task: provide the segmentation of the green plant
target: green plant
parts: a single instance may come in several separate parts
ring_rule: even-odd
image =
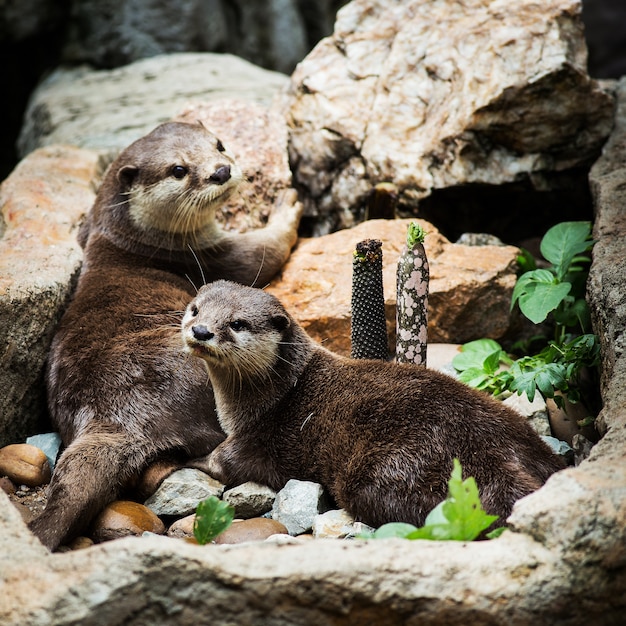
[[[453,469],[448,484],[448,497],[433,509],[426,518],[424,526],[418,528],[408,523],[389,523],[382,526],[369,535],[362,535],[363,538],[370,538],[379,539],[396,537],[413,540],[418,539],[472,541],[497,520],[498,516],[488,515],[482,507],[476,483],[472,476],[463,481],[461,464],[458,459],[454,459]],[[494,538],[503,532],[504,528],[499,528],[486,535],[490,538]]]
[[[230,526],[234,518],[235,511],[234,507],[214,496],[210,497],[202,501],[197,505],[193,529],[194,535],[199,544],[203,545],[211,541]]]
[[[527,253],[519,257],[524,267],[530,268],[519,276],[513,291],[511,308],[518,304],[521,312],[536,325],[548,320],[554,325],[554,338],[546,342],[541,352],[512,360],[497,342],[490,339],[482,339],[463,345],[461,353],[453,359],[453,364],[463,382],[496,395],[509,391],[524,394],[532,401],[538,389],[544,397],[554,399],[558,406],[564,407],[563,396],[573,403],[580,400],[580,374],[586,368],[595,368],[599,359],[599,342],[595,335],[587,332],[590,326],[590,316],[588,306],[584,298],[589,256],[585,254],[593,245],[590,222],[564,222],[549,229],[542,240],[540,248],[543,256],[551,265],[544,269],[536,269]]]

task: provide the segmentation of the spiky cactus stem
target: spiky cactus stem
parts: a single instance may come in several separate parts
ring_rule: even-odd
[[[352,310],[351,329],[351,357],[358,359],[373,359],[388,360],[388,346],[385,313],[382,272],[382,241],[369,239],[356,244],[353,260],[353,277],[351,306]]]
[[[429,266],[423,244],[425,233],[419,224],[414,222],[409,225],[406,244],[399,258],[397,272],[396,345],[396,361],[426,366],[427,343],[429,272]]]

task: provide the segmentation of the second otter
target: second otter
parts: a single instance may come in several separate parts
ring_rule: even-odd
[[[194,464],[230,486],[252,480],[280,490],[291,477],[323,483],[338,504],[359,519],[373,526],[397,520],[421,526],[427,514],[447,496],[447,482],[456,456],[460,460],[465,474],[475,477],[485,511],[506,520],[515,501],[539,488],[563,464],[520,415],[500,402],[441,373],[418,366],[350,359],[336,355],[312,341],[274,296],[260,290],[220,281],[202,288],[187,309],[181,326],[185,351],[204,359],[215,394],[218,418],[227,438],[207,458]]]

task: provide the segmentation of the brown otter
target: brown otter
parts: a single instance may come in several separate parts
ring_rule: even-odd
[[[496,400],[444,374],[415,365],[351,359],[336,355],[312,341],[272,294],[220,280],[201,289],[189,305],[182,321],[184,350],[204,360],[215,392],[218,419],[227,437],[210,455],[195,464],[230,486],[252,480],[279,490],[291,478],[321,482],[340,506],[373,527],[396,520],[421,525],[429,511],[445,498],[454,456],[460,460],[465,474],[475,477],[485,510],[506,520],[515,501],[540,487],[563,464],[520,415]]]
[[[67,447],[58,462],[50,485],[48,503],[42,515],[29,526],[45,545],[53,549],[85,528],[93,517],[152,461],[165,455],[178,454],[185,458],[206,454],[224,439],[215,416],[213,395],[201,363],[189,363],[180,352],[179,321],[195,290],[193,284],[225,277],[251,284],[256,280],[263,285],[283,264],[296,240],[301,208],[289,191],[265,228],[243,233],[227,233],[216,227],[215,212],[240,184],[242,174],[233,156],[214,135],[200,124],[165,123],[125,149],[107,170],[95,202],[78,238],[84,246],[84,260],[75,295],[57,330],[50,353],[47,374],[48,403],[52,420]]]

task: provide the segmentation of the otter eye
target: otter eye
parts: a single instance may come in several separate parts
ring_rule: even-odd
[[[196,317],[198,315],[199,311],[196,305],[192,305],[190,310],[192,317]]]
[[[216,147],[219,152],[224,152],[225,150],[225,148],[221,141],[218,138],[217,142]]]
[[[189,170],[185,167],[180,165],[176,165],[171,168],[171,175],[176,178],[180,179],[184,178],[187,174]]]
[[[238,319],[231,322],[229,325],[231,329],[237,332],[241,331],[248,328],[249,327],[248,323],[243,320]]]

